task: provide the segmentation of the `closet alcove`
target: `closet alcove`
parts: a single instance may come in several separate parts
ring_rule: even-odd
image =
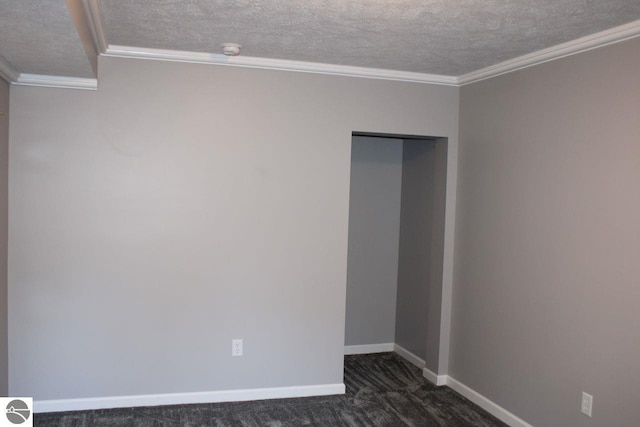
[[[345,353],[395,351],[418,366],[438,373],[443,265],[447,151],[447,138],[437,137],[354,133],[352,137],[349,217]]]

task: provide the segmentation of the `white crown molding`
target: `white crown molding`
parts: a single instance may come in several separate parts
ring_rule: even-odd
[[[17,79],[13,83],[14,85],[46,87],[72,89],[97,90],[97,79],[85,78],[80,78],[57,76],[41,75],[20,73]]]
[[[461,86],[487,79],[572,55],[634,38],[640,36],[640,19],[633,22],[551,47],[528,54],[497,64],[459,76],[457,78],[457,83]]]
[[[11,83],[15,82],[18,78],[19,74],[11,64],[0,54],[0,77],[4,79],[8,82]]]
[[[97,79],[42,75],[19,73],[4,57],[0,55],[0,77],[4,79],[8,82],[14,85],[49,87],[74,89],[97,90]]]
[[[349,345],[344,347],[344,355],[368,354],[375,353],[392,352],[394,349],[394,343],[381,343],[379,344],[355,345]]]
[[[98,54],[104,54],[107,50],[108,46],[102,9],[100,0],[83,0],[82,4],[85,16],[86,22],[92,36],[95,49]]]
[[[34,413],[40,413],[101,409],[150,406],[227,402],[319,396],[345,394],[345,385],[341,383],[303,386],[213,391],[203,392],[178,393],[143,395],[122,396],[34,401]]]
[[[457,81],[456,77],[411,72],[318,63],[265,58],[240,56],[236,57],[228,57],[221,54],[145,48],[113,45],[109,45],[104,56],[115,57],[158,60],[193,63],[222,65],[285,71],[290,71],[356,77],[435,84],[439,85],[456,86]]]

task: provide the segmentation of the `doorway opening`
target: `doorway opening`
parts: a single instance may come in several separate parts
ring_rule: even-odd
[[[377,134],[354,132],[352,138],[349,219],[345,340],[345,354],[369,353],[394,351],[418,367],[437,374],[440,370],[441,315],[442,311],[444,246],[448,139],[443,137]]]

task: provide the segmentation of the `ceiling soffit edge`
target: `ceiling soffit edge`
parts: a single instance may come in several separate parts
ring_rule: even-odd
[[[100,0],[82,0],[82,8],[84,12],[84,17],[86,22],[86,26],[88,27],[93,40],[93,44],[95,49],[98,54],[102,54],[107,51],[108,45],[106,35],[104,19]]]
[[[0,54],[0,77],[4,79],[10,83],[17,81],[19,74],[11,64]]]

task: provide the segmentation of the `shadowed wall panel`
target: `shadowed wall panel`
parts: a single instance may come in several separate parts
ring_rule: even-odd
[[[7,256],[8,234],[8,177],[9,123],[9,85],[4,80],[0,78],[0,396],[8,395],[8,350],[7,346],[8,340],[7,335],[8,331],[7,298]]]
[[[429,287],[431,272],[431,248],[432,230],[435,151],[433,141],[411,140],[404,140],[403,149],[402,192],[399,251],[396,332],[396,343],[422,359],[426,358],[428,327]]]
[[[354,136],[351,154],[351,166],[347,290],[346,331],[345,345],[393,343],[395,335],[396,300],[397,284],[401,186],[402,176],[402,140],[397,139]]]

